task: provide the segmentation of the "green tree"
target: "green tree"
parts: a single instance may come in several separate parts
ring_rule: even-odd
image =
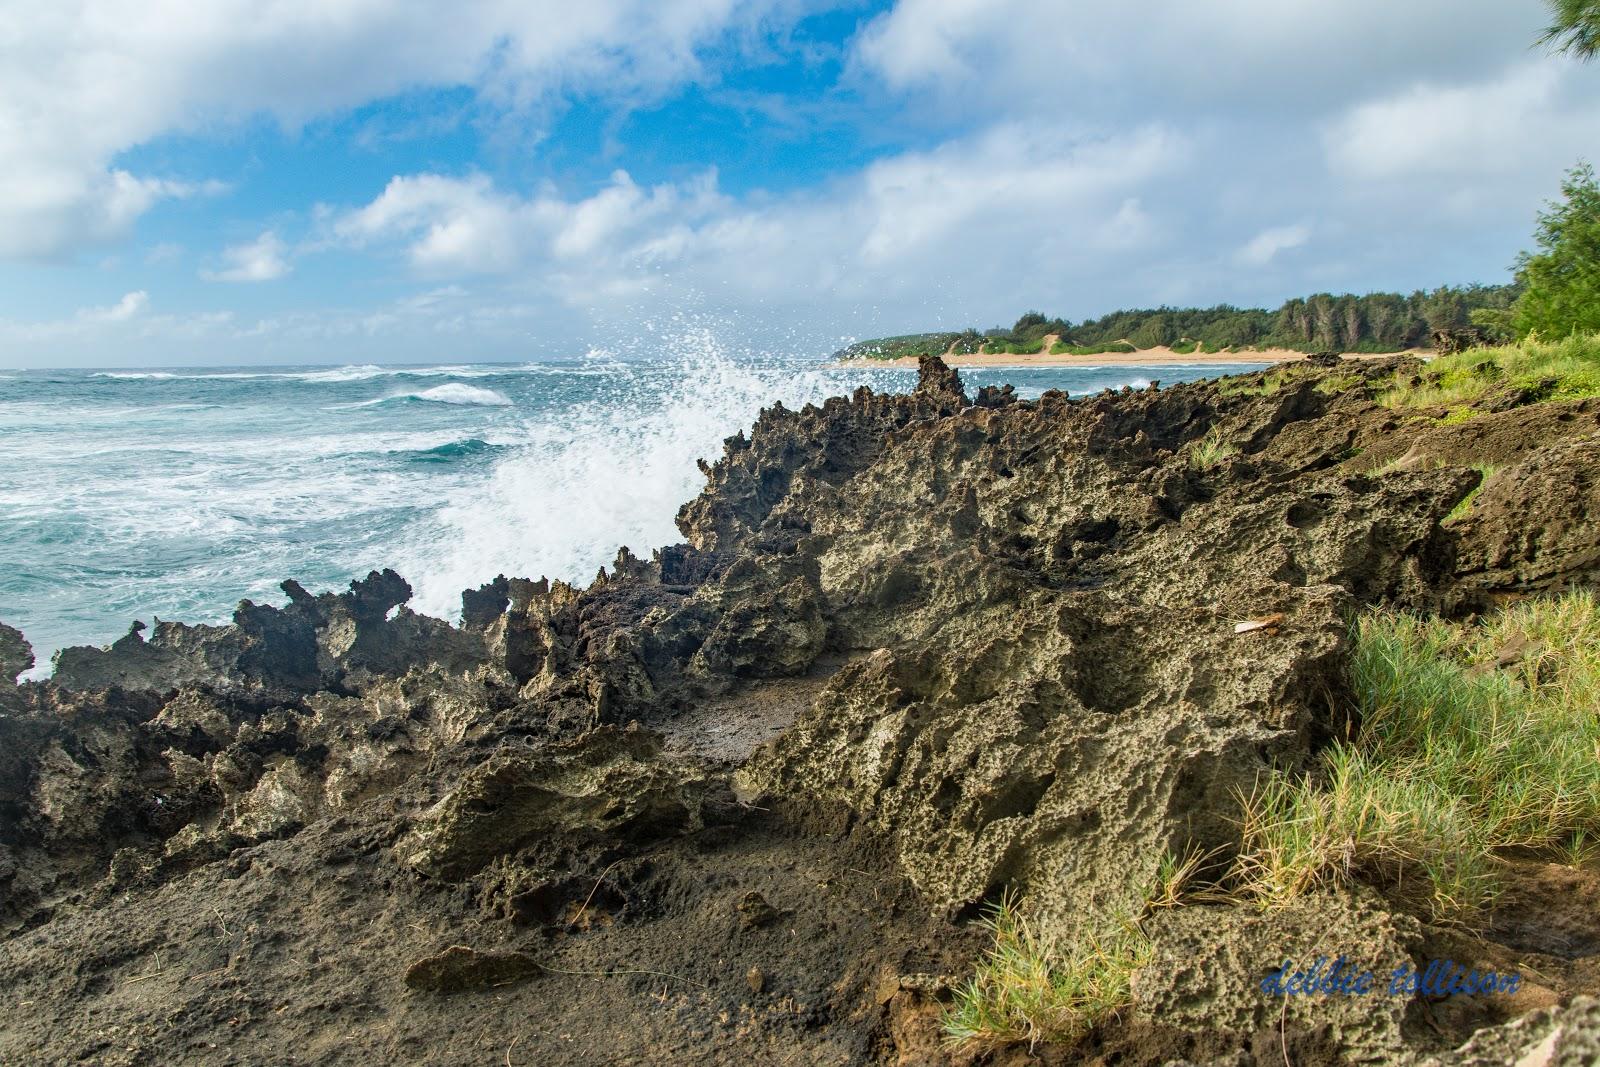
[[[1447,286],[1443,286],[1427,294],[1421,304],[1421,312],[1429,330],[1456,329],[1466,326],[1469,321],[1469,309],[1463,291]]]
[[[1519,337],[1535,332],[1546,338],[1562,337],[1578,332],[1600,332],[1600,186],[1590,165],[1581,163],[1568,172],[1561,186],[1562,200],[1550,202],[1539,216],[1535,236],[1540,251],[1519,257],[1517,277],[1525,288],[1514,309],[1513,321]]]
[[[1175,330],[1171,327],[1166,316],[1161,314],[1156,314],[1148,318],[1136,329],[1129,334],[1128,340],[1139,349],[1148,349],[1170,344],[1177,339]]]
[[[1538,43],[1551,45],[1557,51],[1588,59],[1600,52],[1600,0],[1546,0],[1554,21],[1540,37]]]

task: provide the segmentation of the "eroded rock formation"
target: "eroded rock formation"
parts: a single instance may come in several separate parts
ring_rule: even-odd
[[[641,560],[624,551],[588,588],[502,576],[464,594],[460,626],[411,613],[407,583],[389,570],[322,596],[285,582],[286,607],[241,603],[231,626],[138,625],[110,648],[63,650],[50,681],[9,684],[33,659],[16,630],[0,628],[0,980],[33,1010],[0,1020],[0,1061],[35,1062],[485,1062],[923,1063],[960,1055],[938,1045],[932,1006],[984,947],[970,920],[1005,894],[1017,894],[1050,931],[1131,904],[1168,851],[1226,855],[1237,844],[1238,795],[1269,771],[1303,767],[1351,722],[1342,680],[1349,614],[1379,604],[1458,614],[1600,577],[1600,408],[1502,397],[1465,424],[1401,415],[1375,404],[1370,386],[1410,366],[1394,359],[1071,400],[988,389],[969,399],[957,374],[930,358],[909,396],[857,392],[799,412],[773,407],[707,467],[707,489],[679,512],[683,541]],[[1283,956],[1330,947],[1384,962],[1423,954],[1435,935],[1371,895],[1341,893],[1265,916],[1223,902],[1180,909],[1155,922],[1156,964],[1139,978],[1135,1008],[1088,1039],[1119,1062],[1331,1060],[1471,1062],[1593,1019],[1589,1001],[1524,1025],[1509,1021],[1532,1000],[1452,1023],[1407,1000],[1278,1011],[1252,985]],[[1596,990],[1596,948],[1565,957],[1543,944],[1548,1004]]]

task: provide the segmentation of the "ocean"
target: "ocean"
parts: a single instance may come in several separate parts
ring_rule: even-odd
[[[884,368],[828,369],[813,360],[721,355],[708,339],[683,356],[641,362],[592,353],[580,359],[512,365],[296,367],[85,371],[0,371],[0,620],[24,630],[40,662],[29,677],[48,675],[50,654],[68,644],[108,644],[136,620],[227,621],[240,598],[281,605],[280,581],[292,576],[312,591],[335,589],[375,568],[393,567],[412,583],[415,610],[454,620],[461,590],[505,574],[586,582],[626,544],[637,554],[680,539],[672,519],[705,482],[694,461],[719,457],[723,438],[750,427],[760,409],[778,400],[793,408],[866,385],[881,391],[908,391],[916,372]],[[1171,383],[1254,367],[1253,365],[964,370],[967,389],[1010,381],[1025,398],[1055,387],[1077,395],[1158,379]]]

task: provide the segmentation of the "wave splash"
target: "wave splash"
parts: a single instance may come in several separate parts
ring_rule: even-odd
[[[728,357],[708,330],[680,343],[684,352],[670,363],[612,367],[604,396],[572,406],[529,428],[530,439],[498,458],[485,480],[456,490],[443,506],[415,526],[398,553],[396,568],[414,585],[413,609],[452,620],[459,616],[461,591],[493,579],[498,574],[586,582],[625,545],[638,556],[682,539],[673,521],[679,507],[704,486],[695,460],[720,457],[725,437],[751,426],[760,410],[778,400],[793,408],[820,401],[839,390],[838,378],[791,366],[757,366]]]

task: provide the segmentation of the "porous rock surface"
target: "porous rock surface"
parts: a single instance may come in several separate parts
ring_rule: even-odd
[[[1099,1055],[1120,1062],[1476,1062],[1560,1030],[1558,1055],[1594,1039],[1593,1009],[1576,1000],[1545,1023],[1473,1016],[1478,1038],[1416,999],[1286,1005],[1256,986],[1286,956],[1346,951],[1376,966],[1427,952],[1430,934],[1371,895],[1328,894],[1267,915],[1237,903],[1199,902],[1153,918],[1154,961],[1136,977],[1135,1005],[1072,1048],[952,1049],[938,1042],[936,1004],[985,947],[973,917],[1014,894],[1050,934],[1136,905],[1165,853],[1197,849],[1224,859],[1237,843],[1238,796],[1265,775],[1304,767],[1351,724],[1343,677],[1348,616],[1373,605],[1461,614],[1598,577],[1600,417],[1592,403],[1499,399],[1465,424],[1391,412],[1372,397],[1403,359],[1069,400],[1058,392],[1027,403],[1005,388],[967,396],[956,372],[929,358],[910,395],[856,394],[797,412],[775,407],[727,442],[704,491],[678,514],[684,541],[639,560],[626,551],[588,587],[502,576],[465,593],[459,626],[411,613],[404,578],[377,571],[343,593],[314,595],[287,581],[285,607],[241,603],[231,626],[139,625],[112,646],[61,651],[50,681],[9,684],[33,659],[17,631],[0,627],[0,985],[28,1009],[0,1017],[0,1062],[484,1063],[1077,1061]],[[1587,991],[1581,959],[1552,998]],[[1219,459],[1198,449],[1203,439],[1233,444]]]

